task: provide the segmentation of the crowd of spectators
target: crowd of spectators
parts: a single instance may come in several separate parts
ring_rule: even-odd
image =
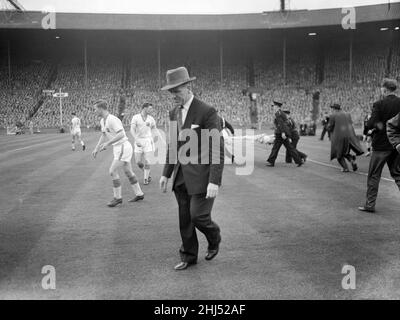
[[[51,82],[51,88],[46,87],[50,76],[51,64],[39,61],[19,62],[12,67],[11,85],[5,76],[0,81],[0,126],[4,127],[14,124],[17,120],[25,123],[31,120],[36,128],[60,127],[60,103],[58,98],[42,95],[42,89],[61,90],[68,93],[68,97],[62,99],[63,119],[63,127],[68,127],[72,111],[77,113],[84,127],[94,127],[99,123],[92,103],[101,98],[107,100],[114,114],[118,114],[121,98],[127,102],[123,121],[126,126],[134,114],[140,112],[141,105],[145,102],[151,102],[154,107],[154,115],[160,128],[166,126],[168,119],[168,110],[172,108],[173,103],[169,94],[159,90],[164,81],[165,70],[184,64],[197,79],[193,84],[194,93],[218,109],[219,113],[234,124],[245,126],[250,123],[250,98],[242,93],[249,85],[248,61],[227,59],[224,63],[222,83],[218,58],[211,61],[203,57],[177,57],[163,59],[160,80],[156,61],[148,58],[133,59],[128,64],[121,59],[104,57],[89,59],[87,80],[82,62],[67,58],[57,62],[55,78]],[[361,46],[354,49],[352,75],[353,81],[349,82],[349,62],[345,50],[333,49],[326,52],[324,63],[324,80],[318,84],[316,56],[307,51],[287,53],[285,86],[280,57],[275,55],[262,60],[254,59],[254,87],[257,93],[258,118],[261,123],[272,123],[273,117],[271,106],[272,99],[282,101],[285,108],[291,111],[292,118],[299,123],[309,117],[313,99],[313,93],[320,91],[320,112],[329,111],[329,104],[339,103],[345,111],[351,112],[354,123],[361,123],[365,115],[379,96],[378,84],[384,76],[387,66],[387,48],[381,46],[366,48]],[[391,76],[398,77],[400,72],[400,40],[393,45],[390,64]],[[38,111],[34,110],[40,98],[43,98]]]
[[[16,61],[11,67],[11,78],[9,79],[8,74],[9,70],[4,64],[1,68],[0,87],[0,127],[14,126],[16,122],[20,121],[24,124],[28,120],[33,112],[39,97],[41,93],[41,89],[45,86],[51,69],[49,64],[42,61]]]

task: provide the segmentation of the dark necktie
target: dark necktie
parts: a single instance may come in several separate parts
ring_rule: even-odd
[[[182,116],[183,106],[179,106],[178,111],[177,117],[178,127],[178,132],[180,132],[182,128],[183,124],[183,118]]]

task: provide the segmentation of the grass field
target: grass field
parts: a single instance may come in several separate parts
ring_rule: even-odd
[[[111,182],[107,172],[113,155],[110,150],[99,154],[96,160],[92,159],[91,152],[98,138],[98,133],[88,133],[84,136],[88,147],[86,152],[70,150],[70,138],[68,134],[50,134],[14,136],[0,136],[0,299],[282,299],[327,299],[400,298],[400,199],[398,190],[386,169],[380,187],[376,215],[357,212],[357,206],[364,203],[368,158],[359,158],[359,173],[342,173],[335,162],[329,162],[329,141],[320,142],[316,137],[305,137],[300,140],[299,148],[309,154],[309,161],[301,168],[283,163],[282,151],[275,168],[265,168],[264,162],[271,148],[256,144],[255,169],[251,176],[237,176],[233,165],[225,166],[223,184],[213,210],[213,219],[221,226],[222,240],[219,256],[207,263],[201,256],[197,265],[181,272],[174,271],[173,266],[179,261],[178,250],[180,243],[177,206],[173,193],[162,194],[157,187],[162,166],[158,165],[153,168],[151,185],[143,186],[146,200],[133,204],[126,201],[122,206],[111,209],[105,206],[112,196]],[[356,271],[356,290],[342,290],[342,267],[347,264],[354,266]],[[44,265],[53,265],[56,270],[56,290],[44,290],[41,285]],[[123,178],[123,198],[127,200],[133,195],[127,181]],[[200,253],[205,255],[207,245],[204,237],[200,235]],[[136,172],[142,179],[142,173],[134,166]]]

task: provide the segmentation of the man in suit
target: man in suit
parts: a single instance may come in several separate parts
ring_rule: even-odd
[[[283,111],[287,116],[288,122],[288,126],[290,130],[290,138],[292,142],[291,142],[293,146],[297,151],[300,157],[305,164],[307,157],[307,155],[306,154],[298,150],[297,149],[297,145],[300,139],[299,132],[296,125],[295,121],[291,118],[289,110],[285,110]],[[292,163],[292,158],[289,151],[287,149],[285,159],[286,163]]]
[[[273,101],[273,106],[275,113],[274,126],[275,124],[275,140],[269,157],[266,162],[266,166],[274,167],[276,158],[283,143],[287,151],[296,164],[300,167],[303,163],[303,161],[299,155],[297,150],[293,146],[291,142],[291,135],[289,126],[287,116],[281,109],[283,103],[277,101]]]
[[[325,112],[323,117],[322,124],[323,128],[321,133],[320,140],[323,141],[324,139],[325,134],[328,133],[328,137],[330,140],[330,133],[327,129],[329,121],[329,114],[326,112]]]
[[[211,211],[221,183],[224,161],[224,146],[219,119],[215,109],[195,97],[191,90],[190,84],[195,78],[191,78],[185,66],[167,71],[167,84],[161,90],[167,90],[173,95],[175,107],[170,113],[170,137],[165,166],[160,181],[160,188],[166,193],[168,179],[173,175],[172,188],[179,206],[179,224],[182,241],[180,251],[181,262],[175,266],[175,270],[183,270],[197,263],[198,253],[198,243],[196,228],[204,234],[208,242],[208,250],[205,259],[211,261],[218,253],[221,239],[219,226],[211,218]],[[177,159],[174,158],[173,148],[175,144],[177,151]],[[211,137],[203,137],[204,132],[211,132]],[[188,143],[191,148],[186,148]]]
[[[372,138],[372,151],[369,168],[367,186],[366,202],[364,206],[357,208],[361,211],[368,212],[375,212],[375,207],[381,175],[384,165],[387,164],[391,175],[400,189],[400,175],[399,168],[398,153],[388,139],[387,132],[387,121],[396,116],[400,111],[400,98],[395,95],[397,87],[397,80],[385,78],[382,82],[381,89],[382,99],[374,103],[371,116],[367,123],[367,130],[374,130]]]

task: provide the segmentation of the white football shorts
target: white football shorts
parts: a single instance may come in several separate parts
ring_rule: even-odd
[[[154,146],[153,139],[149,138],[144,138],[146,139],[136,139],[135,144],[134,152],[137,153],[142,153],[153,152],[154,150]],[[137,146],[137,142],[141,144],[141,147]]]
[[[75,137],[80,137],[81,135],[81,130],[79,129],[75,129],[77,130],[73,130],[71,133],[72,136]]]
[[[125,162],[130,162],[132,158],[133,153],[133,149],[131,143],[128,141],[126,141],[121,144],[120,144],[113,146],[114,161],[115,160],[117,160]]]

